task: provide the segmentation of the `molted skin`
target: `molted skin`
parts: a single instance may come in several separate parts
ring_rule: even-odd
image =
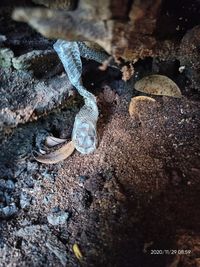
[[[97,136],[96,132],[96,128],[94,124],[87,120],[87,122],[84,118],[80,118],[76,117],[75,121],[74,126],[72,137],[74,144],[78,151],[83,154],[87,154],[92,153],[95,149],[96,151],[97,140],[96,136]]]
[[[96,126],[99,114],[95,96],[91,93],[86,90],[82,84],[81,76],[82,72],[82,68],[81,55],[82,55],[80,47],[80,43],[61,40],[59,40],[54,44],[54,48],[63,64],[63,65],[71,83],[76,88],[80,95],[84,97],[85,104],[78,113],[75,118],[74,126],[72,136],[72,140],[76,148],[80,153],[84,154],[88,154],[93,152],[96,148],[97,143],[97,139]]]

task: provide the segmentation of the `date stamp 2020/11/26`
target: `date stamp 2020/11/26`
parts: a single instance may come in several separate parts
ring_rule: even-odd
[[[150,252],[151,255],[189,255],[193,252],[191,250],[187,249],[151,249]]]

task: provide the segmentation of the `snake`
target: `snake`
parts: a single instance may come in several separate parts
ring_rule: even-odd
[[[109,57],[104,53],[91,49],[81,42],[69,41],[58,39],[53,46],[61,61],[68,76],[70,83],[75,87],[79,94],[83,97],[84,101],[84,105],[77,114],[75,118],[72,134],[72,140],[76,149],[83,154],[87,154],[91,153],[95,151],[98,143],[97,132],[97,122],[99,114],[97,104],[96,97],[83,86],[81,75],[82,75],[82,65],[81,56],[88,59],[92,59],[100,63],[101,63]]]

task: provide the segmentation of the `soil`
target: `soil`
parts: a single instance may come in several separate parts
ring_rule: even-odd
[[[81,105],[80,101],[74,102],[72,106],[67,104],[34,122],[28,122],[19,125],[9,133],[5,133],[1,140],[0,161],[0,208],[15,206],[9,216],[3,216],[0,211],[0,266],[86,266],[127,267],[131,266],[180,267],[200,266],[200,213],[199,204],[200,182],[200,99],[198,90],[194,90],[184,74],[179,72],[177,62],[156,62],[149,58],[135,64],[135,76],[127,82],[122,81],[120,72],[109,68],[105,71],[99,71],[99,65],[92,61],[84,62],[84,85],[97,96],[100,115],[98,126],[99,143],[96,152],[87,156],[76,152],[64,161],[54,165],[47,165],[36,162],[32,154],[33,150],[42,149],[45,136],[52,134],[57,137],[70,139],[74,118]],[[171,77],[180,87],[183,97],[179,99],[162,96],[151,96],[157,101],[152,105],[144,102],[139,111],[138,119],[132,118],[128,111],[131,98],[141,94],[135,91],[133,84],[137,78],[153,72],[156,67],[157,72]],[[78,245],[82,255],[80,260],[73,251],[74,243]],[[55,217],[61,216],[60,221],[55,219],[52,225],[52,213]]]

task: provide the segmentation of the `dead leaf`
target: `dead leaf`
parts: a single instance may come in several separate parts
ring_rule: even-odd
[[[48,154],[42,155],[38,153],[38,154],[39,155],[34,158],[39,162],[49,164],[54,164],[59,162],[67,158],[72,154],[75,149],[74,143],[71,141],[66,144],[65,143],[62,147],[55,151]]]
[[[182,95],[180,90],[176,83],[166,76],[160,75],[150,75],[148,76],[143,78],[135,83],[135,89],[138,91],[143,92],[148,94],[159,95],[172,96],[170,97],[180,98]]]
[[[130,103],[129,106],[129,113],[132,118],[135,117],[133,118],[139,119],[139,116],[140,112],[143,110],[144,104],[146,108],[147,104],[148,106],[152,106],[153,103],[153,106],[156,102],[156,100],[150,97],[146,96],[137,96],[132,98]]]
[[[78,245],[76,244],[74,244],[73,247],[73,251],[75,255],[77,258],[77,259],[81,260],[83,257],[83,256],[80,250]]]
[[[51,136],[47,136],[46,140],[45,141],[45,145],[49,147],[53,147],[59,144],[61,144],[65,142],[66,140],[67,139],[62,139]]]

